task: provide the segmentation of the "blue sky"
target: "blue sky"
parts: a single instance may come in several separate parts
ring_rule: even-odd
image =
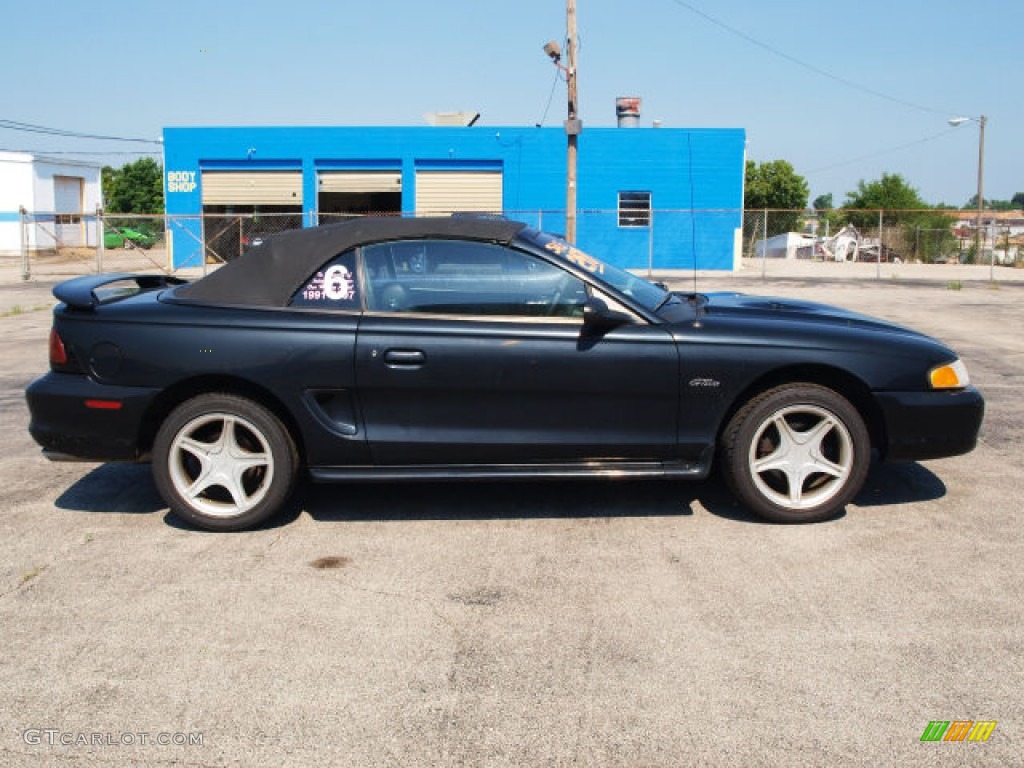
[[[1021,97],[1024,4],[1017,1],[861,0],[858,4],[803,0],[578,0],[580,112],[586,126],[612,126],[616,96],[642,96],[642,126],[658,118],[666,127],[741,127],[747,131],[749,160],[788,159],[810,184],[812,196],[831,192],[838,205],[858,183],[891,172],[902,174],[931,203],[963,204],[976,190],[978,124],[949,128],[948,117],[987,115],[985,198],[1008,199],[1024,188],[1024,101]],[[7,3],[3,13],[6,40],[0,50],[0,118],[97,134],[153,138],[167,125],[422,125],[422,112],[466,109],[481,112],[480,126],[532,125],[543,120],[555,73],[540,47],[549,39],[565,39],[565,0],[433,0],[322,1],[318,0],[179,0],[174,3],[52,0],[46,3]],[[138,145],[69,139],[0,129],[0,149],[79,151],[136,150]],[[565,113],[565,85],[558,82],[544,125],[560,125]],[[752,39],[727,31],[686,6],[700,10]]]

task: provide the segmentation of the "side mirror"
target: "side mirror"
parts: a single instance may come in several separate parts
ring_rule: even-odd
[[[632,322],[631,317],[624,313],[611,310],[603,299],[592,297],[583,302],[583,321],[585,327],[597,330],[607,330]]]

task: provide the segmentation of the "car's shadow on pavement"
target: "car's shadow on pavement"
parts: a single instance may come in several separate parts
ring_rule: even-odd
[[[575,480],[570,481],[518,482],[496,482],[404,483],[400,485],[366,484],[347,486],[304,483],[298,498],[305,512],[319,521],[372,521],[499,519],[598,518],[691,515],[699,487],[663,481],[625,481]]]
[[[855,505],[862,507],[882,506],[935,500],[946,495],[947,489],[942,480],[926,467],[918,463],[903,463],[885,464],[873,463],[863,487],[854,500]]]
[[[55,505],[61,509],[99,513],[144,514],[156,512],[167,507],[157,491],[148,465],[110,463],[98,466],[68,488],[55,501]]]
[[[660,516],[690,516],[702,509],[715,516],[737,522],[772,525],[754,515],[735,500],[718,473],[714,472],[703,483],[660,480],[517,482],[476,483],[472,482],[338,485],[302,484],[289,510],[278,518],[283,524],[305,511],[316,520],[327,522],[409,520],[415,519],[600,518]],[[926,467],[916,463],[887,465],[874,463],[865,484],[853,503],[860,507],[867,507],[928,501],[945,496],[946,488],[942,481]],[[845,517],[845,510],[832,520]]]
[[[690,516],[703,511],[731,521],[769,525],[738,504],[716,472],[705,481],[696,483],[661,480],[590,480],[527,482],[457,482],[381,484],[316,484],[303,479],[284,510],[261,528],[286,526],[304,513],[321,522],[374,521],[647,517],[658,516]],[[105,464],[95,468],[63,492],[55,501],[57,508],[94,513],[147,514],[168,509],[155,488],[148,465]],[[861,508],[932,500],[946,495],[946,487],[936,475],[920,464],[874,465],[854,503]],[[168,511],[164,521],[174,528],[191,529]]]

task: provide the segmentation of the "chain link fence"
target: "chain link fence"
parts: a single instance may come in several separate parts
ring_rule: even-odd
[[[979,230],[975,211],[944,211],[932,209],[916,211],[846,210],[801,211],[769,210],[745,210],[743,217],[743,254],[744,258],[791,259],[893,263],[991,265],[1024,267],[1024,213],[985,213]]]
[[[241,256],[248,250],[261,244],[266,237],[288,230],[303,228],[303,217],[301,213],[271,213],[269,214],[204,214],[202,218],[206,263],[215,264],[230,261]]]
[[[753,266],[778,275],[796,261],[867,262],[882,264],[955,264],[1024,267],[1024,214],[986,212],[979,232],[974,211],[730,210],[653,210],[578,210],[577,229],[580,246],[640,271],[711,269],[730,270]],[[22,277],[60,278],[104,271],[180,273],[193,278],[242,255],[277,232],[344,221],[354,215],[321,213],[210,213],[181,216],[107,214],[103,212],[72,214],[21,211],[17,223]],[[556,234],[565,234],[567,220],[564,210],[505,211],[506,216]],[[404,215],[388,212],[370,215]]]

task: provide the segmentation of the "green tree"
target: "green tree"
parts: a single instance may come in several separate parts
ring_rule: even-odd
[[[164,210],[163,189],[163,167],[153,159],[147,157],[127,164],[118,169],[107,166],[102,169],[104,208],[109,213],[162,214]]]
[[[758,229],[760,223],[753,214],[760,210],[769,209],[767,236],[798,230],[802,216],[808,202],[809,188],[805,179],[797,174],[790,163],[781,159],[758,164],[748,160],[745,169],[745,184],[744,207],[750,215],[745,217],[747,238],[761,235]]]
[[[812,207],[816,214],[818,221],[818,235],[823,235],[827,231],[833,234],[839,227],[840,214],[834,210],[833,193],[828,193],[817,196],[812,203]]]
[[[952,230],[954,218],[942,210],[937,208],[929,211],[923,211],[902,223],[899,230],[902,236],[904,245],[900,249],[906,258],[929,263],[956,257],[959,251],[959,243]]]
[[[983,207],[985,210],[1000,211],[1007,211],[1016,209],[1018,205],[1014,200],[998,200],[986,198]],[[977,210],[977,194],[974,194],[965,204],[962,210]]]
[[[1015,208],[1024,208],[1024,192],[1018,192],[1011,198],[1011,202]]]
[[[939,209],[933,208],[923,201],[918,192],[901,175],[883,173],[881,179],[869,182],[859,181],[856,191],[848,193],[844,213],[845,220],[866,233],[878,227],[880,209],[883,213],[883,243],[901,258],[929,262],[955,255],[958,245],[952,233],[953,217]]]
[[[848,193],[844,205],[846,221],[859,228],[877,227],[879,210],[884,211],[884,221],[889,224],[909,222],[913,220],[918,212],[929,209],[929,205],[923,201],[918,192],[899,174],[883,173],[881,179],[869,182],[859,181],[856,190]],[[856,211],[867,211],[860,214]]]

